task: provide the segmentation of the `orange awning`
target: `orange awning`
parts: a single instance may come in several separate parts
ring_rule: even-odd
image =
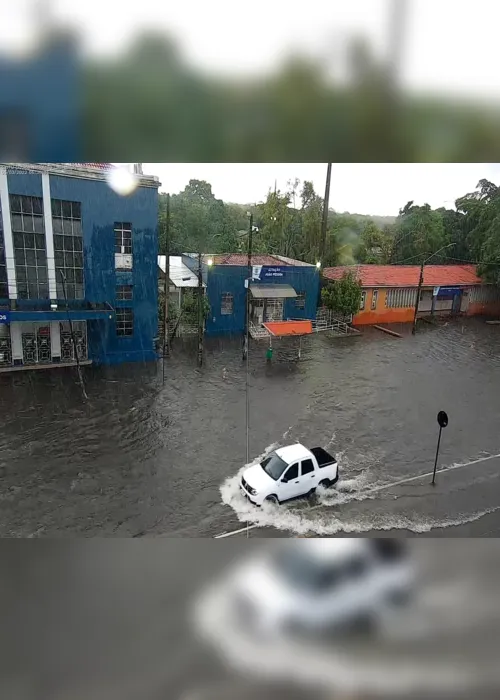
[[[304,335],[312,333],[312,321],[308,320],[304,320],[302,321],[284,321],[268,322],[263,324],[266,329],[274,336],[295,336]]]

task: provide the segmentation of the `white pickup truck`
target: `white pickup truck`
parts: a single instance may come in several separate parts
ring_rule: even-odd
[[[338,478],[338,461],[321,447],[315,447],[310,450],[301,444],[297,443],[276,450],[267,455],[262,461],[248,467],[243,473],[240,484],[241,492],[255,505],[260,506],[266,501],[278,504],[285,501],[313,493],[318,486],[328,487],[337,482]]]

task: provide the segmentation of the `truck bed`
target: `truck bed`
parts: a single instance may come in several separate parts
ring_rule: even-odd
[[[321,447],[314,447],[310,450],[315,457],[318,463],[318,466],[321,468],[328,466],[336,462],[336,459],[325,450]]]

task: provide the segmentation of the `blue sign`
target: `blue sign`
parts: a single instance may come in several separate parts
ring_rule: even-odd
[[[461,288],[453,288],[439,287],[438,293],[437,296],[440,297],[452,297],[461,294],[462,290]]]
[[[3,324],[10,323],[10,313],[11,312],[7,311],[0,310],[0,324]]]
[[[279,278],[284,276],[284,272],[283,268],[279,267],[269,267],[263,266],[260,275],[260,279]]]

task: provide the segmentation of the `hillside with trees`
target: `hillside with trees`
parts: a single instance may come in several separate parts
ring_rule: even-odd
[[[456,209],[432,209],[429,204],[417,205],[411,200],[400,209],[397,217],[369,216],[329,210],[324,266],[361,263],[398,264],[418,264],[433,255],[433,263],[477,263],[479,272],[492,282],[500,282],[500,187],[487,180],[481,180],[475,190],[456,199]],[[322,198],[315,190],[312,182],[295,180],[289,182],[285,190],[269,190],[265,201],[256,205],[226,203],[215,197],[210,183],[192,179],[180,194],[171,196],[171,254],[200,251],[206,253],[246,252],[248,243],[248,212],[252,213],[254,222],[253,253],[279,254],[313,263],[318,260],[321,230]],[[166,194],[160,194],[160,247],[164,249]]]

